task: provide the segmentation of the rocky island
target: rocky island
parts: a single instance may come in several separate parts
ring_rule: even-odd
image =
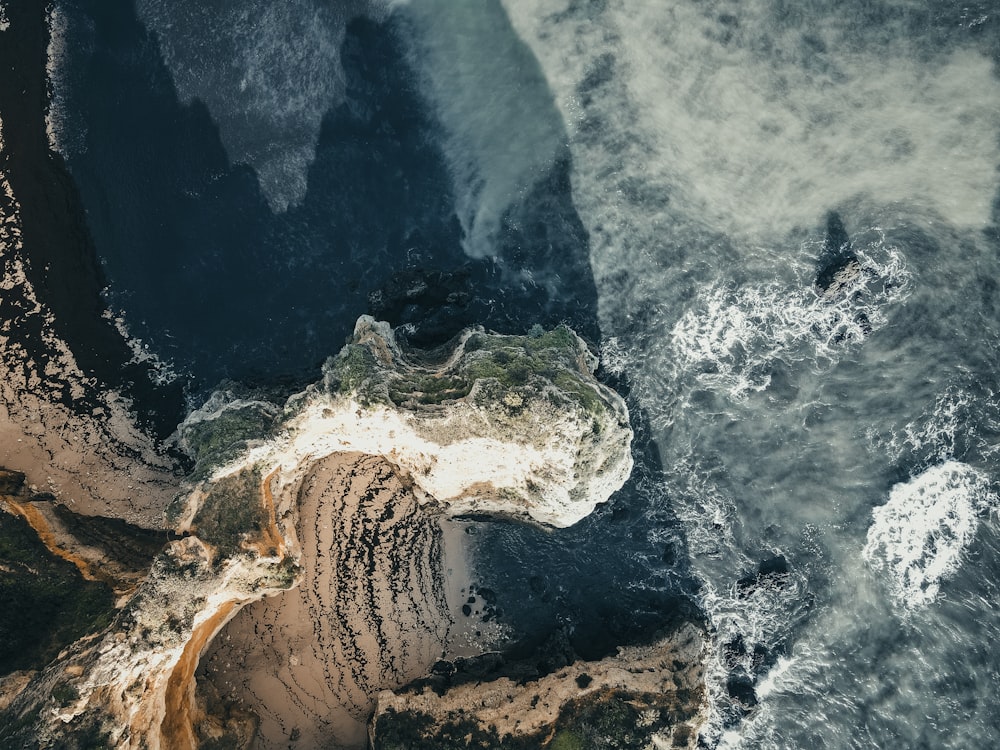
[[[453,662],[475,657],[487,647],[482,631],[471,632],[461,617],[471,583],[458,519],[467,514],[485,514],[554,527],[573,525],[623,485],[631,470],[631,429],[624,401],[593,378],[597,362],[583,341],[566,327],[511,337],[468,329],[441,350],[423,351],[403,348],[387,324],[362,316],[348,345],[324,366],[322,380],[280,404],[245,393],[219,391],[181,425],[174,439],[193,465],[165,516],[171,537],[154,557],[147,576],[124,586],[107,625],[69,644],[44,668],[10,683],[0,731],[2,747],[155,748],[326,746],[420,747],[435,708],[426,696],[412,705],[425,726],[410,744],[388,743],[412,698],[390,693],[432,673],[443,656]],[[693,628],[634,655],[624,655],[532,683],[499,682],[489,688],[516,707],[526,690],[547,695],[542,710],[536,699],[517,726],[478,717],[500,742],[505,734],[542,745],[580,733],[558,735],[553,727],[567,715],[561,708],[583,696],[596,705],[646,705],[648,734],[686,745],[704,698],[698,666],[703,637]],[[51,498],[26,498],[10,492],[5,507],[27,518],[55,515]],[[85,544],[70,529],[47,545],[66,558]],[[456,710],[445,698],[442,717]]]

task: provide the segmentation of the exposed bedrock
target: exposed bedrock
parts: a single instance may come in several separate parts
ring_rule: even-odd
[[[0,717],[4,748],[184,748],[197,747],[193,727],[196,717],[193,674],[203,649],[241,605],[294,584],[296,570],[291,558],[269,548],[267,531],[245,535],[240,553],[224,557],[217,547],[193,535],[170,542],[157,557],[148,576],[102,632],[81,639],[68,647],[25,686]],[[260,485],[260,477],[243,477],[247,483]]]
[[[850,242],[850,238],[838,213],[830,212],[827,217],[826,232],[822,253],[819,259],[815,284],[817,293],[824,301],[833,301],[857,289],[862,273],[862,266]]]
[[[652,645],[621,648],[617,655],[594,662],[577,662],[537,680],[522,682],[503,677],[492,681],[471,680],[444,691],[427,687],[380,694],[371,727],[371,744],[374,750],[459,749],[495,750],[632,748],[639,750],[650,748],[695,748],[706,702],[703,666],[706,634],[694,625],[686,625]]]
[[[241,620],[275,645],[246,655],[261,659],[259,671],[250,664],[232,684],[247,693],[277,689],[303,726],[289,728],[319,736],[336,725],[348,744],[356,741],[378,691],[418,677],[440,655],[453,620],[448,611],[439,518],[469,512],[501,514],[563,527],[577,521],[621,487],[631,469],[629,416],[620,397],[594,380],[595,359],[574,332],[564,328],[517,337],[465,331],[447,351],[403,352],[388,326],[362,316],[350,343],[324,367],[324,379],[282,405],[220,394],[190,416],[178,431],[178,443],[196,462],[167,516],[176,535],[105,631],[74,643],[32,679],[3,715],[10,747],[190,748],[223,736],[246,739],[251,732],[236,709],[223,718],[207,716],[195,696],[195,670],[213,638],[243,606],[302,584],[278,606],[259,605]],[[285,714],[269,713],[258,706],[265,736]]]
[[[411,476],[418,491],[446,506],[451,515],[480,512],[509,515],[559,527],[573,525],[622,486],[632,470],[631,433],[626,406],[618,394],[594,380],[597,360],[578,336],[565,326],[546,333],[539,326],[526,336],[489,335],[481,329],[466,330],[448,350],[406,352],[399,346],[389,326],[362,315],[351,343],[324,367],[324,382],[288,404],[301,404],[302,414],[290,421],[290,430],[313,424],[340,438],[343,449],[381,455]]]

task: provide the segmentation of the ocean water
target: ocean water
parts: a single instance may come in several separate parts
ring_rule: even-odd
[[[305,377],[342,342],[359,312],[383,313],[420,343],[438,341],[471,322],[504,331],[568,320],[601,351],[604,375],[628,394],[638,430],[636,475],[624,490],[576,528],[554,533],[481,521],[480,571],[515,642],[530,645],[562,631],[581,655],[598,656],[624,640],[648,636],[691,600],[711,626],[710,717],[701,737],[705,747],[964,748],[1000,745],[997,582],[1000,578],[998,353],[1000,348],[1000,7],[994,2],[862,2],[546,0],[420,1],[367,5],[219,3],[195,13],[182,3],[58,1],[59,47],[50,125],[81,194],[108,283],[105,299],[126,328],[198,396],[224,377],[276,384]],[[814,286],[829,244],[846,238],[860,271],[841,293],[825,296]],[[847,234],[827,236],[833,213]]]

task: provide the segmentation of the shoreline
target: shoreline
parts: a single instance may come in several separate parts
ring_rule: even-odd
[[[126,342],[106,318],[100,292],[104,282],[75,187],[60,155],[49,151],[44,119],[47,98],[46,57],[48,38],[47,14],[44,5],[20,4],[8,9],[11,27],[4,32],[0,66],[12,72],[0,81],[0,285],[5,293],[0,302],[0,344],[0,464],[25,473],[31,493],[56,493],[74,512],[118,518],[146,528],[164,528],[163,512],[178,484],[177,463],[157,441],[180,412],[180,385],[158,390],[149,378],[148,366],[135,363]]]
[[[232,696],[241,711],[251,710],[261,718],[257,745],[263,749],[285,747],[290,740],[315,744],[332,737],[343,747],[365,747],[369,717],[374,713],[376,697],[381,690],[395,689],[427,675],[437,660],[482,652],[461,625],[462,609],[472,583],[460,527],[423,509],[405,479],[382,458],[358,453],[336,453],[315,462],[304,475],[296,496],[303,579],[298,587],[247,606],[226,625],[206,651],[198,674],[217,694]]]
[[[144,423],[159,439],[171,433],[182,416],[183,396],[180,383],[161,387],[152,382],[150,364],[135,361],[135,356],[106,313],[102,292],[106,285],[80,197],[63,156],[51,150],[47,133],[49,28],[47,3],[14,3],[7,8],[8,26],[0,46],[0,68],[8,72],[0,78],[0,120],[3,134],[0,166],[17,201],[22,247],[15,251],[6,246],[3,254],[9,264],[12,254],[19,256],[26,282],[46,312],[45,323],[71,353],[84,379],[90,384],[87,392],[61,399],[62,404],[80,415],[100,406],[100,394],[104,389],[120,392],[124,400],[136,406]],[[43,363],[52,356],[51,343],[44,340],[40,326],[34,323],[11,332],[30,358]]]

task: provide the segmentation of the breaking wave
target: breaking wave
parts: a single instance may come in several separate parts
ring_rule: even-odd
[[[985,474],[965,464],[952,460],[932,467],[906,482],[894,485],[887,503],[874,509],[863,555],[872,568],[887,573],[890,590],[900,605],[909,610],[927,605],[939,595],[941,584],[959,569],[962,555],[974,537],[981,516],[997,507],[997,499]]]
[[[816,367],[836,363],[845,350],[885,324],[884,306],[905,299],[909,286],[909,275],[902,252],[881,242],[859,254],[862,270],[853,288],[836,300],[826,300],[810,288],[789,289],[781,284],[739,287],[723,282],[712,285],[700,292],[692,305],[680,318],[671,331],[672,360],[680,371],[694,372],[702,387],[725,390],[734,399],[742,399],[750,392],[768,388],[775,360],[798,361],[810,359]]]

